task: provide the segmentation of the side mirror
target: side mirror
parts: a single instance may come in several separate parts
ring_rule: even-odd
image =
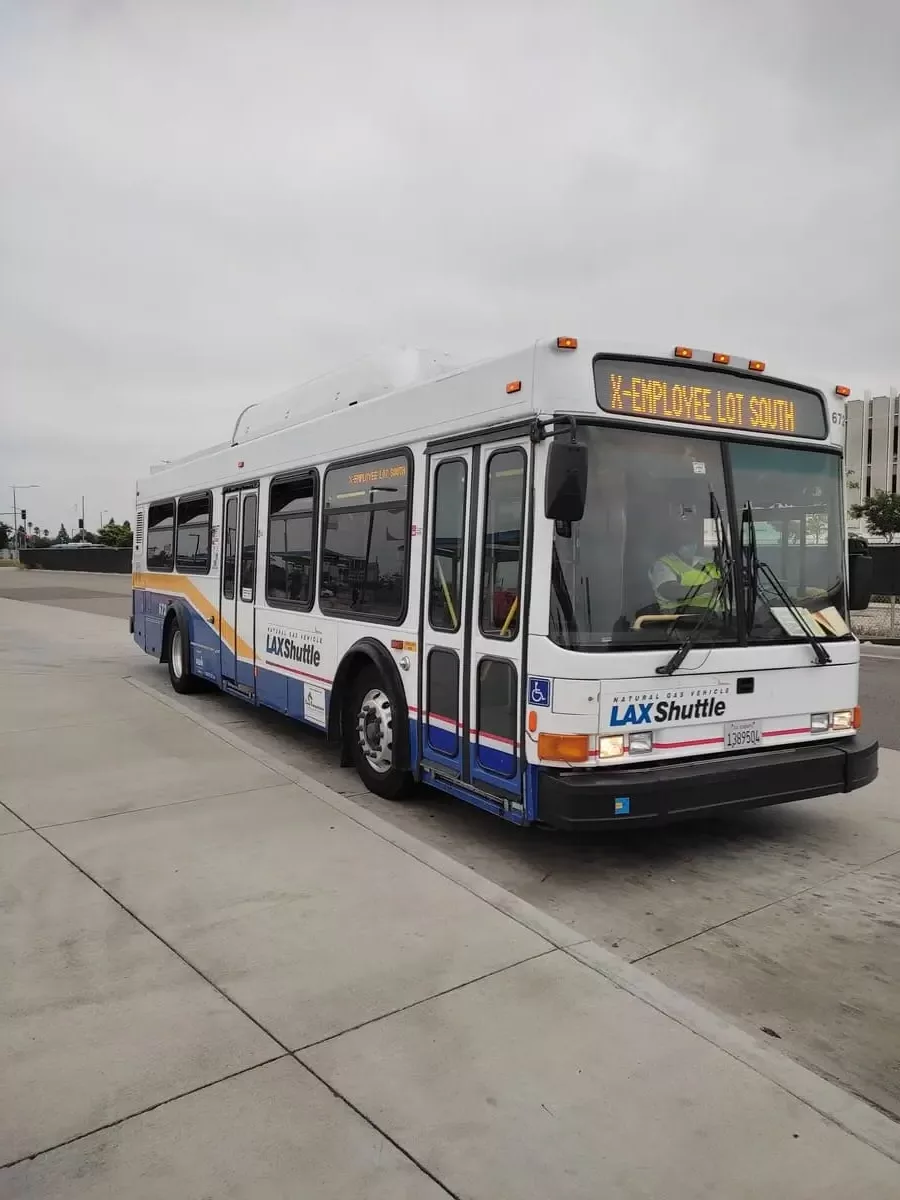
[[[561,438],[550,442],[546,473],[544,511],[547,519],[563,522],[576,522],[581,520],[585,509],[588,471],[588,452],[585,444]]]
[[[861,611],[868,607],[871,599],[873,584],[873,558],[867,553],[854,553],[851,548],[849,559],[849,576],[848,603],[850,611]]]

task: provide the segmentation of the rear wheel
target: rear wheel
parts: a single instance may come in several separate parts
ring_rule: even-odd
[[[351,757],[361,779],[369,790],[387,799],[402,799],[411,791],[413,780],[409,770],[396,765],[403,732],[398,722],[398,704],[376,668],[372,667],[362,671],[353,682],[345,716],[344,735],[347,739]]]
[[[167,659],[170,679],[173,689],[180,694],[189,694],[199,690],[200,683],[191,672],[189,644],[178,620],[174,619],[170,623],[167,641]]]

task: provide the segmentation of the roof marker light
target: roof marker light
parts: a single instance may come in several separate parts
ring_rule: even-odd
[[[573,350],[578,348],[578,342],[577,338],[571,337],[558,337],[556,341],[557,347],[559,349],[569,349]]]
[[[766,368],[766,363],[763,361],[750,359],[748,365],[748,369],[755,372],[764,372]]]
[[[835,387],[835,394],[844,398],[848,398],[851,394],[851,388],[841,385]]]
[[[506,392],[509,394],[517,393],[522,389],[522,384],[521,380],[515,380],[507,383],[506,388]]]
[[[731,357],[729,354],[714,352],[712,356],[713,362],[722,365],[727,365],[731,362]]]
[[[674,356],[679,358],[690,359],[693,355],[693,349],[683,346],[676,346],[674,350]]]

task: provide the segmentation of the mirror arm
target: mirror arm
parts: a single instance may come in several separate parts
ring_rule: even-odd
[[[530,439],[532,443],[537,444],[549,438],[556,438],[568,430],[570,434],[570,440],[574,443],[577,439],[577,430],[575,418],[571,416],[560,416],[542,421],[537,419],[532,422],[530,433]]]

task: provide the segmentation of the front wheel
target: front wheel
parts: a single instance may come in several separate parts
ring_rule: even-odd
[[[191,672],[190,665],[190,649],[189,644],[177,619],[173,619],[170,624],[167,642],[167,658],[170,681],[173,688],[178,694],[189,694],[199,690],[199,682]]]
[[[390,692],[385,686],[378,670],[373,667],[362,671],[353,683],[345,716],[345,736],[348,740],[350,753],[360,778],[369,790],[387,799],[402,799],[411,791],[413,780],[409,770],[396,766],[396,760],[402,736],[395,703]]]

